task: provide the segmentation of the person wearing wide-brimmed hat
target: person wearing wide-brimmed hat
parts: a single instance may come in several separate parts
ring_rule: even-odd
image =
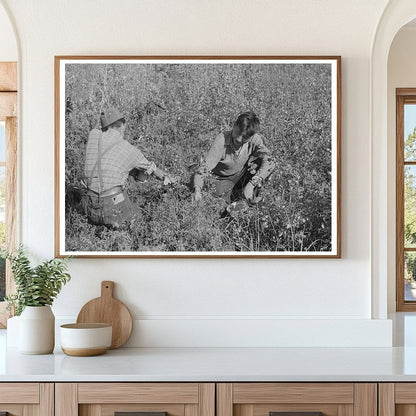
[[[130,172],[135,169],[143,175],[153,175],[158,179],[163,181],[166,186],[175,180],[156,166],[154,162],[149,161],[138,148],[134,146],[124,139],[124,133],[126,125],[124,116],[115,108],[109,108],[102,111],[100,118],[101,129],[94,129],[90,132],[86,149],[86,155],[84,172],[87,191],[83,199],[83,206],[90,222],[97,225],[104,225],[116,229],[129,225],[136,215],[137,211],[131,202],[125,188],[125,184]]]

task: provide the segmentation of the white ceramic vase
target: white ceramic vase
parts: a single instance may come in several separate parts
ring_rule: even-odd
[[[48,354],[53,352],[55,339],[55,318],[50,306],[26,306],[21,315],[19,321],[19,351],[24,354]]]

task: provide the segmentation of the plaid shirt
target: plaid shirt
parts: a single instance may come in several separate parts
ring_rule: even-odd
[[[112,129],[102,132],[97,129],[95,129],[90,132],[86,150],[85,168],[84,173],[87,180],[87,184],[89,189],[98,193],[112,188],[116,186],[123,186],[131,170],[135,168],[142,170],[149,174],[153,173],[156,169],[155,163],[148,161],[144,156],[140,150],[122,138],[121,134],[116,130]],[[101,141],[101,170],[103,185],[103,189],[100,189],[100,183],[98,163],[98,145],[100,139]]]

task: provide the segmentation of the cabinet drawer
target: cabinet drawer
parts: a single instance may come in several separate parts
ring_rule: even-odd
[[[309,384],[301,383],[238,383],[233,385],[233,397],[235,403],[245,403],[249,404],[260,403],[333,403],[352,404],[354,400],[353,384],[349,383],[313,383]]]
[[[373,383],[233,383],[219,383],[217,387],[217,416],[319,416],[377,416],[377,385]]]
[[[55,387],[56,416],[88,416],[92,415],[111,416],[124,413],[133,415],[137,413],[142,416],[215,416],[215,383],[57,383]]]
[[[80,383],[78,386],[78,402],[81,403],[188,403],[197,404],[199,401],[199,387],[198,383],[181,384],[182,383],[113,383],[109,384],[97,383]]]
[[[0,383],[0,403],[10,403],[39,404],[40,399],[39,383]]]
[[[4,414],[10,416],[22,416],[31,415],[54,416],[54,407],[53,384],[47,383],[0,383],[0,415]]]
[[[110,404],[79,404],[79,416],[86,416],[96,415],[105,416],[122,416],[119,414],[127,413],[128,415],[147,416],[153,413],[153,415],[166,412],[166,416],[185,416],[185,409],[186,405],[178,405],[164,404],[162,408],[160,405],[135,404],[114,403]]]
[[[379,383],[379,416],[412,416],[416,415],[416,383]]]

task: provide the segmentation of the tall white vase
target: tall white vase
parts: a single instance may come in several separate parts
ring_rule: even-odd
[[[19,351],[24,354],[48,354],[53,352],[55,336],[55,318],[50,306],[26,306],[21,315],[19,321]]]

